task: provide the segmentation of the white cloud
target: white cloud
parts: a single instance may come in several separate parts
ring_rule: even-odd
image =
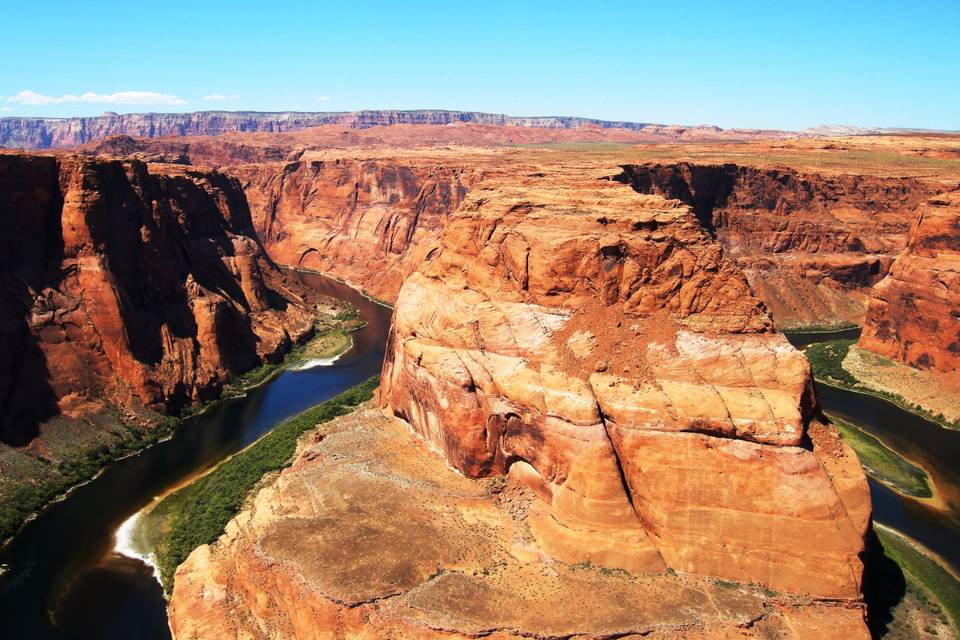
[[[203,99],[207,101],[221,101],[234,100],[240,97],[237,95],[226,95],[216,93],[212,94],[203,96]]]
[[[322,95],[321,96],[317,96],[315,99],[320,102],[325,102],[331,100],[331,96]]]
[[[156,104],[176,106],[186,104],[186,101],[173,95],[141,91],[123,91],[110,94],[100,94],[89,92],[80,95],[68,94],[61,96],[51,96],[40,94],[29,90],[25,90],[6,98],[7,102],[17,103],[27,105],[43,105],[77,103],[137,104]]]
[[[0,106],[0,112],[9,112],[14,110],[10,107],[4,106]]]

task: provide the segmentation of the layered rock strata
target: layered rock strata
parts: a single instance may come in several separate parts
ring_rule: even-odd
[[[166,165],[94,160],[75,156],[40,156],[0,154],[0,206],[6,231],[0,239],[0,296],[3,318],[0,333],[0,434],[4,443],[23,446],[38,435],[41,423],[57,415],[73,418],[125,411],[139,406],[170,413],[191,402],[214,398],[228,378],[275,358],[313,331],[316,295],[287,279],[266,257],[256,237],[244,195],[237,181],[222,174]]]
[[[820,324],[862,324],[870,288],[885,276],[895,255],[903,249],[913,212],[920,203],[943,188],[939,185],[910,178],[885,178],[869,176],[804,173],[789,169],[765,169],[732,164],[702,165],[683,162],[674,164],[628,165],[619,179],[643,193],[657,194],[689,204],[707,229],[717,237],[727,253],[740,266],[781,327]]]
[[[204,111],[188,113],[142,113],[126,114],[106,113],[100,116],[67,118],[0,117],[0,147],[34,149],[74,146],[116,135],[126,135],[150,138],[172,136],[217,135],[229,132],[286,132],[327,125],[360,129],[378,126],[405,125],[438,125],[471,124],[528,128],[565,129],[620,129],[662,139],[677,139],[783,137],[790,134],[780,131],[742,130],[725,130],[712,126],[683,126],[617,121],[608,121],[574,117],[517,117],[488,113],[438,110],[370,110],[351,112],[250,112]]]
[[[393,300],[406,276],[423,260],[431,242],[435,241],[449,214],[457,208],[480,173],[475,169],[426,160],[416,161],[381,159],[359,160],[346,157],[321,160],[304,160],[283,164],[233,166],[229,171],[240,178],[252,210],[259,235],[273,258],[281,263],[322,272],[362,286],[364,290],[378,297]]]
[[[525,638],[813,638],[867,638],[858,607],[775,594],[756,587],[723,583],[691,575],[632,575],[587,564],[569,565],[552,561],[529,531],[533,494],[520,483],[470,480],[451,469],[399,420],[388,418],[370,405],[325,425],[301,443],[292,465],[266,484],[216,543],[196,549],[178,569],[169,607],[170,626],[177,640],[224,638],[401,638],[448,639],[487,637],[501,640]]]
[[[862,348],[920,369],[956,375],[960,370],[960,190],[929,198],[917,211],[905,251],[896,258],[888,275],[873,289],[860,342]]]
[[[471,478],[504,474],[526,484],[540,497],[531,514],[532,532],[547,553],[569,562],[588,562],[640,574],[671,570],[767,585],[778,590],[855,601],[860,597],[861,551],[871,509],[865,479],[857,459],[833,431],[812,420],[817,411],[807,361],[773,329],[762,303],[753,296],[745,277],[704,229],[691,207],[656,196],[644,196],[617,182],[560,171],[475,185],[445,227],[440,241],[400,290],[383,373],[380,404],[406,421],[456,468]]]

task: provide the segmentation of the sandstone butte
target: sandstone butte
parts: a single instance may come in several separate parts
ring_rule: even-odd
[[[960,384],[960,190],[931,197],[918,209],[910,231],[907,247],[895,260],[887,276],[873,288],[860,343],[863,348],[917,368],[950,375]]]
[[[319,297],[311,290],[287,279],[265,254],[255,234],[246,199],[236,179],[208,170],[135,161],[101,160],[72,155],[50,156],[0,153],[0,205],[6,230],[0,237],[0,311],[3,315],[0,351],[0,435],[4,444],[45,451],[43,436],[48,429],[67,430],[75,442],[84,440],[84,432],[112,428],[106,418],[115,413],[122,422],[143,423],[143,408],[172,413],[190,403],[216,397],[227,379],[262,363],[275,360],[295,342],[311,334]]]
[[[521,637],[607,637],[654,633],[656,637],[760,637],[773,631],[795,637],[866,637],[860,587],[871,500],[859,461],[833,430],[820,424],[807,361],[775,329],[737,264],[727,258],[690,206],[633,190],[619,168],[571,164],[533,171],[511,170],[474,176],[466,193],[451,187],[452,174],[443,177],[443,228],[399,289],[382,377],[379,414],[369,410],[318,434],[289,469],[262,490],[216,544],[195,550],[178,571],[169,610],[176,637]],[[520,515],[479,495],[480,479],[505,475],[508,492],[527,497]],[[394,238],[384,209],[368,211],[354,229],[375,228],[374,238]],[[738,587],[737,607],[717,590],[724,580],[757,587]],[[400,417],[435,453],[406,440],[395,419]],[[355,273],[391,289],[377,273],[365,261]],[[299,168],[311,172],[338,171],[336,164]],[[411,213],[415,224],[431,204]],[[365,191],[353,182],[354,201]]]

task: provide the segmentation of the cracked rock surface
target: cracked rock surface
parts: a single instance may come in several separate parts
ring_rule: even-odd
[[[448,222],[438,244],[399,292],[383,375],[380,404],[405,421],[464,475],[478,477],[507,473],[528,485],[540,498],[531,512],[533,535],[551,555],[570,562],[588,562],[638,573],[673,570],[760,584],[797,594],[854,601],[860,599],[863,539],[871,510],[866,483],[856,457],[830,428],[808,429],[818,412],[807,362],[774,328],[763,306],[752,294],[743,273],[722,252],[689,207],[571,168],[475,186]]]
[[[327,424],[301,444],[293,464],[267,484],[214,545],[198,548],[178,570],[170,606],[170,624],[177,639],[206,638],[574,638],[650,637],[654,638],[865,637],[858,605],[819,602],[748,586],[671,573],[639,575],[588,564],[556,562],[538,543],[529,526],[538,498],[521,482],[468,479],[451,468],[403,423],[368,403],[355,412]]]

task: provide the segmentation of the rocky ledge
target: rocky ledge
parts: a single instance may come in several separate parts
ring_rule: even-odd
[[[859,608],[839,603],[818,603],[756,587],[675,574],[633,575],[584,562],[572,565],[553,561],[531,532],[530,512],[538,500],[521,482],[467,479],[452,469],[403,423],[369,406],[329,423],[302,444],[292,465],[268,483],[214,545],[198,548],[178,570],[169,609],[171,629],[178,640],[221,638],[549,638],[865,638]]]

